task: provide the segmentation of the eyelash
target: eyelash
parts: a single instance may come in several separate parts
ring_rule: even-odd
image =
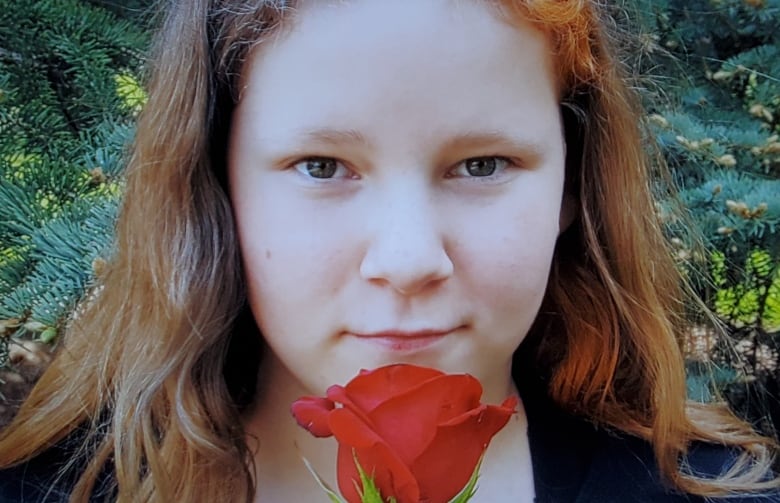
[[[330,180],[336,178],[358,178],[342,162],[334,158],[328,157],[310,157],[299,160],[291,166],[304,176],[318,180]],[[469,167],[468,163],[491,161],[494,163],[493,170],[488,174],[483,176],[469,176],[468,174],[462,175],[462,178],[489,179],[498,176],[495,171],[502,172],[508,168],[517,165],[511,159],[501,156],[479,156],[465,159],[457,164],[456,167],[448,171],[446,177],[449,178],[457,178],[460,176],[454,173],[462,167],[468,172]],[[329,163],[327,169],[329,173],[332,167],[333,173],[329,176],[322,177],[312,176],[309,170],[309,163]],[[340,169],[347,172],[345,176],[335,176]]]
[[[355,177],[344,164],[336,159],[328,157],[309,157],[296,162],[292,167],[298,171],[298,172],[307,177],[318,180],[323,180],[334,179],[333,175],[326,177],[321,177],[311,176],[311,174],[307,168],[310,163],[320,162],[321,163],[330,163],[335,164],[335,172],[338,172],[339,168],[347,172],[351,176],[337,177],[340,178],[353,178]]]
[[[468,174],[469,164],[467,163],[482,161],[480,162],[489,161],[493,161],[494,165],[492,173],[482,176],[473,176],[463,175],[464,178],[487,179],[494,178],[499,175],[495,172],[498,171],[499,174],[508,168],[516,164],[508,158],[500,156],[480,156],[465,159],[456,165],[456,167],[449,171],[448,174],[460,169],[463,166]],[[447,176],[451,178],[456,176]]]

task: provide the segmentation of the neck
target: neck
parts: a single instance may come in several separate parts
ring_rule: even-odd
[[[338,443],[332,438],[315,438],[297,424],[290,411],[291,404],[301,396],[310,395],[276,358],[270,356],[261,369],[260,395],[255,407],[248,412],[244,421],[249,445],[254,448],[254,455],[258,493],[256,501],[270,502],[283,501],[327,501],[326,496],[304,464],[304,458],[310,463],[315,471],[332,489],[337,490],[335,463]],[[291,498],[292,490],[295,496]]]

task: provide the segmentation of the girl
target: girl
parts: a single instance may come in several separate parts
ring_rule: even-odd
[[[403,361],[476,376],[483,383],[487,403],[516,393],[524,404],[484,458],[477,501],[684,501],[770,490],[779,484],[769,472],[774,447],[720,407],[686,404],[683,365],[678,347],[680,299],[679,279],[654,216],[635,102],[615,55],[606,5],[586,1],[387,0],[194,0],[173,2],[159,40],[149,99],[139,124],[113,260],[98,298],[73,324],[58,355],[0,441],[0,466],[18,466],[5,474],[4,501],[32,495],[50,500],[323,502],[325,498],[300,460],[303,455],[332,483],[336,444],[310,438],[290,417],[289,404],[303,394],[322,394],[329,384],[346,382],[360,370]]]

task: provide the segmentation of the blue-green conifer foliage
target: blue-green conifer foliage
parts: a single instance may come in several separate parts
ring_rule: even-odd
[[[38,0],[34,1],[0,0],[0,343],[8,344],[9,338],[33,338],[54,341],[88,287],[102,258],[110,253],[113,223],[122,187],[123,153],[133,130],[133,121],[145,98],[139,82],[149,37],[141,16],[113,5],[75,0]]]

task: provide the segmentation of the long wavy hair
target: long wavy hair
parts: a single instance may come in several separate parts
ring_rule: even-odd
[[[242,427],[241,412],[251,401],[263,348],[260,335],[248,313],[235,229],[226,188],[225,149],[243,63],[251,49],[294,22],[294,2],[279,0],[170,0],[158,37],[148,84],[149,99],[140,118],[126,177],[126,190],[116,232],[116,249],[101,280],[101,290],[69,326],[56,356],[9,427],[0,435],[0,466],[8,466],[30,458],[77,431],[82,447],[73,459],[88,459],[70,499],[85,502],[106,465],[114,469],[119,501],[251,501],[255,494],[253,458]],[[578,199],[576,220],[559,239],[544,305],[521,351],[550,366],[549,394],[562,408],[602,425],[647,439],[653,445],[661,473],[676,488],[693,494],[713,496],[777,485],[777,480],[766,480],[775,446],[720,406],[687,404],[680,342],[683,295],[678,272],[664,241],[650,190],[651,165],[642,146],[641,111],[616,52],[615,25],[603,3],[584,0],[485,0],[509,20],[528,19],[550,37],[557,61],[568,152],[566,189]],[[686,447],[696,439],[730,445],[742,454],[732,471],[716,479],[704,480],[684,472]]]

